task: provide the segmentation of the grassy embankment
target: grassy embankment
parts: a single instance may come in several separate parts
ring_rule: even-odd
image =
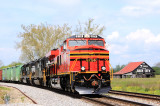
[[[10,88],[8,88],[0,86],[0,104],[4,104],[4,97],[9,90],[10,92]]]
[[[158,75],[154,78],[122,78],[124,79],[118,78],[114,78],[112,81],[112,90],[126,91],[131,92],[144,93],[149,94],[160,95],[160,75]]]

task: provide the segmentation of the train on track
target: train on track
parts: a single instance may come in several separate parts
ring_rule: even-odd
[[[4,81],[8,81],[10,82],[15,81],[23,83],[27,83],[27,84],[44,86],[63,89],[63,90],[74,93],[77,92],[80,94],[95,94],[108,93],[111,88],[111,81],[113,77],[113,70],[110,64],[109,59],[109,51],[106,49],[105,44],[105,39],[97,35],[91,35],[87,34],[85,35],[74,35],[66,39],[60,47],[61,48],[54,49],[52,50],[43,57],[34,61],[32,61],[23,65],[8,68],[4,69],[1,70],[2,75],[0,80]]]

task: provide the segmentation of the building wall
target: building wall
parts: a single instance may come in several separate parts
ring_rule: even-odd
[[[155,75],[154,76],[154,71],[149,65],[144,62],[145,63],[143,63],[139,66],[133,71],[133,74],[137,74],[135,75],[140,78],[150,77],[154,77]]]

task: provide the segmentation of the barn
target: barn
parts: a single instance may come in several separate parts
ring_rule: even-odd
[[[156,72],[145,62],[130,62],[129,64],[119,71],[113,74],[114,76],[114,78],[145,78],[154,77],[155,76],[154,72]]]

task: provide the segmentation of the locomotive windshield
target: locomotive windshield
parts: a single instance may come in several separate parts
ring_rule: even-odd
[[[101,40],[88,40],[88,45],[93,45],[104,46],[104,42]]]
[[[70,40],[69,42],[69,46],[79,46],[86,45],[86,40]]]

